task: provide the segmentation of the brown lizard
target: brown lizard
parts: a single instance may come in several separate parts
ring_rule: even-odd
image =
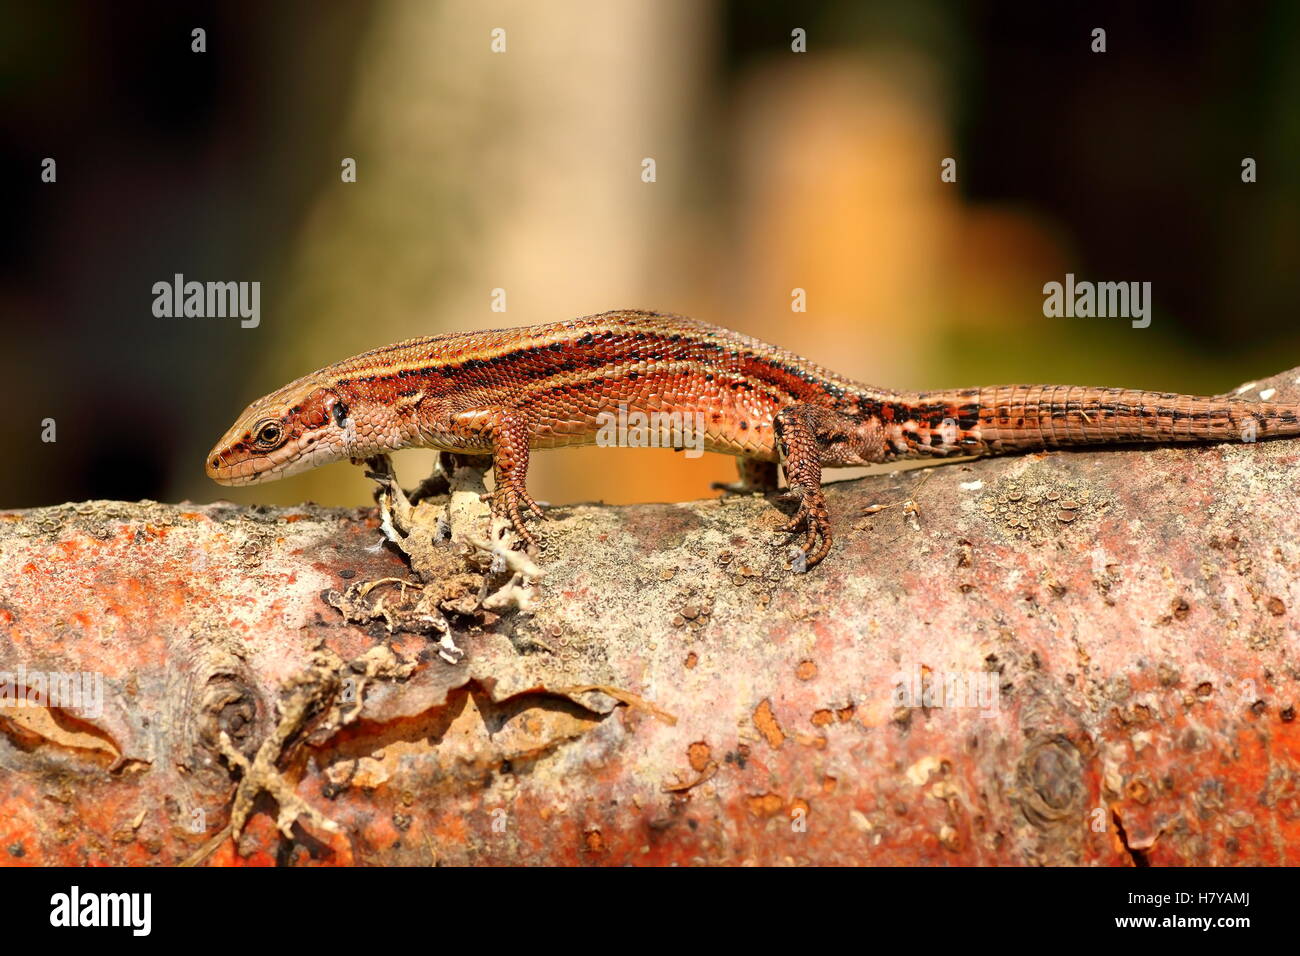
[[[616,311],[559,323],[419,338],[370,351],[307,375],[250,404],[208,456],[206,473],[221,484],[240,485],[275,479],[342,459],[360,461],[412,446],[493,456],[496,482],[492,506],[529,545],[537,543],[524,522],[524,510],[542,516],[525,485],[530,450],[597,443],[603,426],[621,410],[699,425],[704,449],[738,456],[742,481],[734,489],[775,490],[779,462],[798,509],[782,530],[802,534],[802,557],[809,568],[826,556],[833,540],[820,478],[823,467],[865,465],[907,458],[982,455],[1094,444],[1252,440],[1300,434],[1300,406],[1115,388],[1015,385],[914,393],[894,392],[860,384],[773,345],[681,316],[642,311]]]

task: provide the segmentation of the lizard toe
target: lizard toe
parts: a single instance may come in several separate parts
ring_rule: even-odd
[[[531,513],[539,520],[548,520],[548,517],[538,503],[529,495],[525,492],[522,496],[523,502]]]
[[[528,528],[524,514],[524,506],[535,513],[540,513],[540,509],[527,493],[510,488],[499,488],[484,497],[491,502],[493,512],[508,521],[514,533],[529,547],[540,547],[538,539]]]

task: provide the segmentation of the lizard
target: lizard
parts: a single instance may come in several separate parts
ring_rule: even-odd
[[[603,415],[624,406],[629,412],[680,414],[703,425],[703,449],[737,456],[741,480],[730,491],[775,491],[780,464],[797,507],[780,531],[803,538],[795,554],[807,570],[829,553],[833,538],[822,482],[822,468],[868,465],[905,459],[1002,454],[1084,445],[1252,440],[1300,435],[1300,406],[1130,389],[1048,385],[1010,385],[921,392],[890,391],[859,383],[776,346],[684,316],[624,309],[548,324],[415,338],[357,355],[305,376],[251,403],[207,456],[206,473],[219,484],[242,485],[281,478],[345,458],[360,463],[411,446],[493,458],[495,484],[490,505],[528,547],[538,546],[524,515],[545,516],[525,486],[531,450],[596,443]]]

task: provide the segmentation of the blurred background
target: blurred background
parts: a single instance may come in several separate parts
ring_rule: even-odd
[[[1152,4],[706,0],[378,0],[374,2],[6,4],[0,17],[0,179],[6,190],[0,257],[1,508],[95,498],[368,504],[361,470],[340,464],[262,487],[222,489],[203,475],[204,454],[250,400],[329,362],[412,335],[531,324],[630,306],[680,312],[770,340],[861,380],[901,389],[1050,381],[1211,393],[1300,363],[1300,5],[1288,2]],[[536,497],[553,502],[691,500],[735,473],[730,458],[591,448],[537,453],[529,481]],[[261,281],[261,326],[244,330],[236,319],[154,318],[152,285],[178,273],[199,281]],[[1154,315],[1146,330],[1121,319],[1043,317],[1044,282],[1078,279],[1152,282]],[[407,451],[396,462],[408,486],[425,474],[431,454]],[[40,182],[42,158],[57,159],[57,183]],[[1258,183],[1242,183],[1242,158],[1258,161]],[[340,181],[343,158],[356,159],[357,182]],[[191,52],[193,28],[206,29],[206,53]],[[1106,29],[1106,53],[1091,52],[1093,28]],[[944,158],[956,159],[956,183],[940,181]],[[807,312],[791,311],[793,289],[806,289]],[[506,289],[508,312],[491,311],[495,288]],[[505,29],[506,52],[491,52],[492,29]],[[807,53],[791,51],[794,29],[806,30]],[[643,158],[656,160],[656,182],[641,181]],[[45,418],[56,420],[57,442],[41,442]]]

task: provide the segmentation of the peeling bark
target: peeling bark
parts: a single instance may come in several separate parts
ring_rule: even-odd
[[[762,497],[623,507],[551,507],[536,568],[502,554],[463,476],[388,517],[402,544],[382,544],[377,510],[94,502],[0,514],[0,668],[34,688],[48,675],[99,674],[103,703],[0,704],[0,859],[31,864],[508,863],[1251,864],[1300,863],[1296,634],[1300,589],[1300,442],[1056,453],[967,462],[834,484],[827,490],[837,544],[822,566],[795,576],[774,532],[784,515]],[[1300,399],[1295,370],[1264,383],[1283,401]]]

